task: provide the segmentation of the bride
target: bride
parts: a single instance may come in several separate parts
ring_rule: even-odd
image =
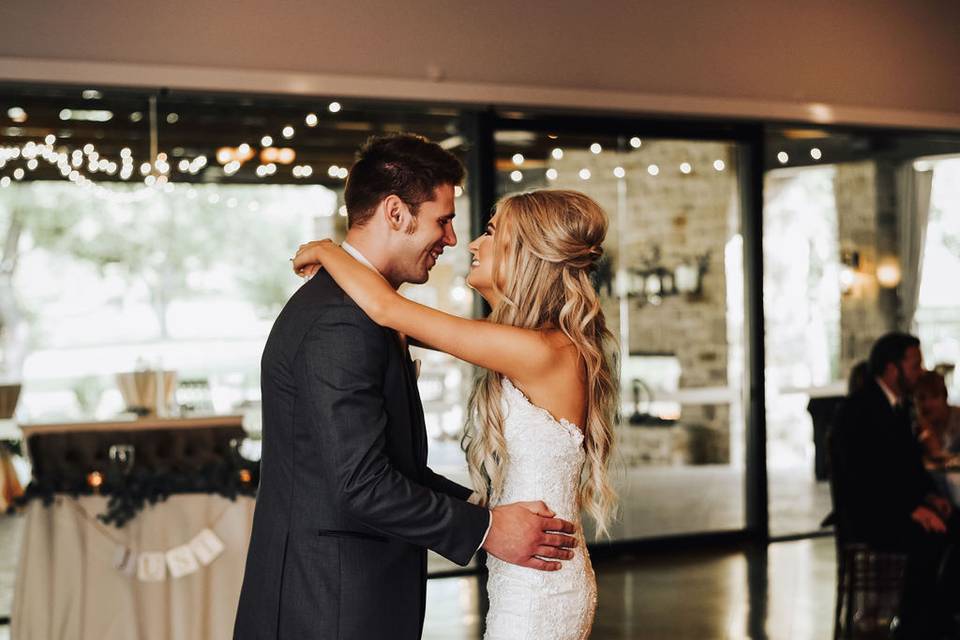
[[[608,354],[611,337],[589,276],[601,254],[608,220],[598,203],[576,191],[541,190],[508,196],[499,203],[485,233],[468,246],[473,258],[467,283],[484,297],[493,310],[488,320],[463,319],[406,299],[375,273],[328,239],[302,244],[294,260],[294,270],[308,278],[322,266],[374,322],[483,368],[470,397],[464,447],[479,503],[490,507],[517,501],[543,500],[559,517],[576,523],[579,542],[572,559],[564,562],[558,571],[543,572],[489,558],[487,640],[547,638],[569,640],[588,638],[596,609],[596,582],[580,524],[581,509],[593,517],[598,535],[605,534],[617,500],[608,475],[617,387]]]

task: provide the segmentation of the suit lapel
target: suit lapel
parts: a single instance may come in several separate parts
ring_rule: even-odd
[[[415,365],[409,356],[409,352],[400,341],[399,336],[393,332],[395,342],[400,353],[401,366],[407,391],[408,407],[410,413],[414,459],[420,468],[426,466],[427,450],[425,419],[416,379]]]

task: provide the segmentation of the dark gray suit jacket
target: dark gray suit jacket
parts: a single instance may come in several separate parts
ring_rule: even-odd
[[[489,526],[488,510],[466,503],[471,491],[432,472],[426,465],[427,440],[413,364],[392,330],[375,325],[323,270],[291,297],[274,324],[262,356],[263,440],[260,483],[234,634],[234,639],[419,639],[425,606],[426,549],[433,550],[460,565],[468,564]]]

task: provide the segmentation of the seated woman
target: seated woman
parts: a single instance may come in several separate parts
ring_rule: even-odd
[[[923,445],[925,457],[929,462],[941,463],[960,453],[960,407],[950,406],[944,378],[937,372],[927,371],[920,376],[914,391],[914,400],[917,411],[918,437]]]

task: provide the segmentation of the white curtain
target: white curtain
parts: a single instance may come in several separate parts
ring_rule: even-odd
[[[900,256],[901,262],[901,282],[899,286],[900,310],[898,325],[901,330],[915,333],[916,326],[915,319],[922,276],[923,257],[928,223],[933,175],[933,171],[916,171],[912,161],[903,164],[897,169],[896,180],[896,189]]]

